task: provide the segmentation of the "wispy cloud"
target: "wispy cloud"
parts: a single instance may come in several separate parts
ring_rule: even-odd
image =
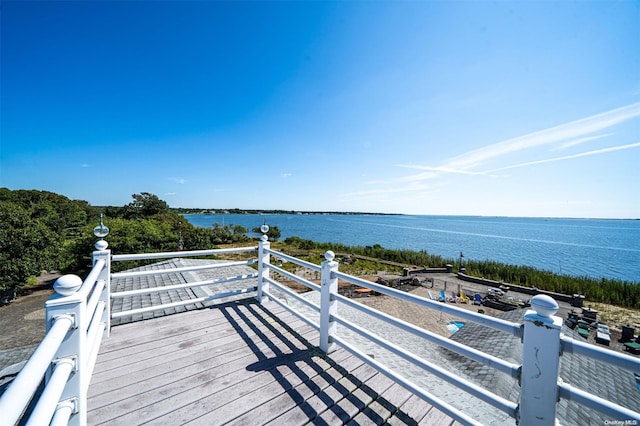
[[[613,135],[609,132],[608,134],[598,135],[580,138],[571,140],[552,149],[552,151],[556,151],[566,149],[570,147],[578,145]]]
[[[450,167],[442,166],[431,166],[409,165],[398,165],[398,167],[436,172],[445,173],[455,174],[472,175],[480,175],[486,173],[480,172],[476,172],[468,170],[460,169],[455,169]]]
[[[88,165],[90,164],[84,163],[79,166],[82,168],[87,168],[91,167]]]
[[[534,161],[516,164],[503,167],[491,170],[485,173],[490,173],[535,165],[553,162],[560,161],[601,154],[640,147],[640,142],[630,144],[606,148],[570,155]]]
[[[640,116],[640,102],[623,107],[539,131],[480,148],[466,153],[447,162],[443,167],[460,170],[470,170],[491,159],[527,149],[540,146],[569,141],[573,139],[583,138],[592,133],[601,131],[623,122]]]
[[[182,185],[187,183],[188,182],[187,180],[183,178],[172,177],[168,179],[171,181]]]
[[[375,188],[367,190],[355,191],[340,194],[343,199],[351,201],[355,200],[362,201],[395,202],[399,201],[400,199],[405,200],[408,193],[413,198],[426,196],[430,194],[436,193],[441,190],[442,183],[431,183],[427,184],[423,182],[415,181],[402,186],[392,185],[378,186]]]
[[[292,173],[283,173],[282,172],[281,177],[286,178],[291,177],[292,175]]]
[[[611,136],[611,133],[593,135],[593,133],[602,131],[613,126],[634,118],[640,117],[640,102],[609,111],[500,142],[476,149],[453,158],[438,166],[401,164],[396,167],[419,170],[424,172],[396,178],[385,182],[377,181],[368,183],[382,184],[386,183],[415,182],[434,179],[444,174],[479,175],[487,175],[495,178],[494,172],[552,162],[567,160],[586,156],[595,155],[626,149],[636,148],[637,144],[631,144],[615,147],[594,150],[582,153],[508,165],[488,170],[481,170],[481,166],[490,160],[495,160],[517,152],[537,147],[553,145],[551,152],[564,149]]]
[[[166,191],[165,196],[174,196],[178,194],[175,192],[167,192]]]
[[[358,197],[376,195],[406,192],[409,192],[421,190],[425,190],[429,188],[428,186],[424,184],[417,183],[401,188],[378,188],[370,190],[360,191],[356,191],[342,194],[343,196],[348,197]]]
[[[551,152],[570,148],[596,141],[603,141],[614,133],[604,131],[626,121],[640,117],[640,102],[627,106],[514,138],[479,148],[453,158],[438,165],[397,164],[396,167],[415,171],[415,173],[383,180],[371,180],[366,182],[373,187],[367,190],[351,192],[342,194],[345,199],[373,202],[392,202],[398,198],[407,197],[427,197],[432,198],[434,193],[441,191],[444,186],[452,183],[443,176],[485,176],[491,178],[500,178],[502,171],[519,168],[536,166],[541,164],[564,161],[590,156],[601,155],[618,151],[640,148],[640,142],[621,144],[611,147],[597,147],[583,152],[560,156]],[[515,152],[525,154],[524,159],[522,155],[514,156]],[[531,153],[525,151],[531,149]]]
[[[395,178],[388,180],[371,180],[366,182],[367,184],[374,185],[381,185],[393,183],[412,182],[418,182],[431,179],[437,177],[439,174],[432,172],[425,172],[421,173],[405,176]]]

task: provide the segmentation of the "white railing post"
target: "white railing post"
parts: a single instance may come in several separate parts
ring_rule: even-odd
[[[82,426],[86,425],[87,403],[87,393],[84,384],[88,378],[84,377],[86,373],[84,366],[88,356],[87,339],[86,328],[87,330],[86,297],[76,292],[82,286],[82,279],[74,275],[65,275],[56,280],[54,287],[55,293],[45,304],[47,333],[53,324],[56,317],[66,315],[73,317],[73,324],[55,356],[54,360],[69,359],[73,361],[74,365],[73,371],[61,396],[61,401],[74,400],[77,412],[70,418],[69,425]],[[51,368],[47,375],[47,382],[51,376]]]
[[[261,303],[265,300],[264,292],[269,292],[269,283],[267,280],[269,277],[269,268],[265,265],[269,265],[270,261],[270,255],[264,250],[270,248],[270,244],[268,241],[267,233],[269,229],[268,225],[264,224],[260,228],[263,233],[260,240],[258,248],[258,286],[256,299]]]
[[[531,309],[526,312],[524,316],[523,349],[523,361],[521,373],[521,388],[517,422],[521,425],[552,425],[556,423],[556,406],[558,399],[558,377],[560,350],[560,333],[562,326],[562,319],[553,315],[558,311],[558,303],[548,295],[536,295],[531,300]]]
[[[336,348],[336,344],[332,341],[331,337],[335,334],[337,326],[336,322],[331,320],[331,316],[337,314],[337,302],[332,296],[338,293],[338,279],[333,273],[338,271],[338,263],[334,261],[335,254],[331,251],[326,251],[325,256],[326,260],[322,262],[321,277],[321,292],[320,315],[320,340],[319,345],[321,350],[327,353],[333,352]]]
[[[95,243],[95,246],[97,250],[93,252],[93,266],[95,266],[96,262],[100,260],[105,260],[105,266],[98,276],[97,281],[105,281],[99,300],[105,303],[105,308],[100,321],[106,324],[105,329],[103,334],[103,338],[108,338],[110,333],[110,323],[111,313],[110,302],[111,298],[110,295],[111,291],[110,278],[111,256],[110,250],[107,249],[108,245],[107,242],[102,239]]]

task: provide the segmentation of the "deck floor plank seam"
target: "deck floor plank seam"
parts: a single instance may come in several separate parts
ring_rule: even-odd
[[[135,398],[136,404],[133,408],[128,400],[118,402],[110,405],[101,410],[96,410],[96,414],[113,415],[118,411],[126,411],[118,416],[119,421],[123,421],[127,424],[138,424],[145,418],[140,418],[141,414],[146,416],[152,414],[159,417],[168,412],[176,411],[192,402],[203,398],[203,395],[208,395],[224,396],[229,393],[237,395],[245,391],[248,384],[254,389],[272,382],[265,371],[257,374],[246,369],[246,360],[243,366],[229,373],[225,371],[223,375],[217,375],[214,371],[208,370],[202,371],[197,375],[179,380],[180,387],[177,382],[169,383],[159,388],[149,390],[142,388]],[[98,422],[106,420],[98,417],[94,420]],[[297,356],[302,356],[301,350]]]
[[[453,421],[432,407],[343,348],[327,355],[317,348],[318,331],[286,310],[269,301],[263,305],[249,298],[159,318],[114,327],[105,349],[101,348],[89,392],[89,424],[207,424],[307,424],[414,424],[437,421],[449,424]]]
[[[113,349],[105,354],[100,354],[100,363],[94,371],[97,377],[106,372],[119,367],[133,355],[137,355],[141,352],[150,352],[147,358],[138,358],[137,361],[140,362],[166,354],[174,353],[175,351],[189,347],[197,348],[208,343],[223,347],[230,342],[237,341],[236,330],[228,324],[221,324],[210,329],[205,329],[197,333],[182,333],[176,337],[163,338],[160,336],[156,341],[136,346],[128,346],[119,350]],[[305,333],[314,329],[301,322],[297,325],[300,332]]]
[[[304,404],[306,400],[320,392],[326,387],[330,386],[337,381],[328,371],[334,370],[336,375],[341,375],[335,367],[335,360],[329,361],[322,351],[315,349],[309,352],[309,356],[297,361],[304,364],[296,370],[295,366],[292,366],[292,372],[300,379],[299,383],[291,382],[281,384],[281,389],[266,396],[266,399],[255,408],[232,419],[234,424],[250,424],[259,418],[262,424],[275,419],[282,413]],[[211,412],[202,418],[208,422],[222,417],[215,412]],[[341,351],[336,358],[342,362],[351,356],[347,351]],[[282,378],[278,379],[279,374],[271,368],[270,372],[279,383]],[[287,384],[292,386],[284,386]]]
[[[188,311],[180,314],[186,316],[177,321],[175,315],[168,315],[158,318],[153,318],[153,326],[149,327],[140,327],[140,323],[145,321],[132,322],[116,326],[119,331],[125,333],[130,328],[136,329],[136,338],[123,341],[119,341],[116,345],[124,345],[126,344],[135,345],[148,339],[153,339],[160,332],[165,332],[168,334],[175,334],[203,328],[212,323],[228,324],[227,319],[221,314],[220,309],[229,308],[236,306],[243,307],[235,303],[213,308],[204,308],[201,310]],[[104,349],[101,347],[101,353],[105,353],[111,350],[112,343],[108,338],[104,343]],[[283,314],[282,320],[287,321],[294,315],[287,312]],[[193,316],[198,316],[200,321],[196,323],[188,320]],[[202,312],[211,313],[203,320]]]
[[[358,392],[364,382],[375,375],[376,371],[371,367],[358,358],[354,356],[352,361],[358,364],[355,368],[340,369],[342,375],[332,387],[338,394],[332,393],[335,397],[332,404],[328,406],[322,411],[318,413],[317,419],[322,422],[327,422],[332,425],[338,422],[345,423],[351,419],[368,405],[366,393]],[[364,401],[360,400],[361,395],[365,397]]]
[[[342,375],[324,356],[316,360],[316,364],[323,366],[321,370],[316,369],[317,375],[312,377],[307,381],[296,387],[297,395],[301,397],[299,401],[284,394],[273,399],[258,409],[263,410],[268,410],[270,417],[266,418],[264,424],[302,424],[306,421],[317,416],[317,407],[309,403],[312,400],[316,399],[327,403],[324,393],[326,389],[335,384]],[[352,355],[343,349],[332,354],[331,361],[340,363]],[[279,399],[285,399],[285,405],[279,406]],[[287,406],[286,403],[289,400],[295,404]],[[274,405],[281,408],[277,410],[274,409]]]
[[[265,392],[270,387],[277,389],[282,385],[274,381],[271,373],[265,370],[256,372],[247,369],[238,371],[232,383],[230,379],[227,383],[215,383],[216,380],[208,382],[206,386],[201,386],[178,394],[169,400],[161,401],[161,409],[163,413],[150,420],[167,424],[183,424],[200,417],[217,408],[225,406],[236,411],[250,409],[255,406],[249,404],[245,395],[258,395]],[[296,359],[305,356],[303,350],[296,354],[291,354]],[[293,369],[280,373],[286,377],[294,373]],[[287,370],[286,366],[280,368]],[[223,387],[217,385],[228,385]]]
[[[264,371],[274,378],[264,387],[252,390],[235,400],[233,403],[246,408],[242,410],[228,405],[222,405],[198,418],[196,423],[211,424],[215,422],[241,424],[255,424],[270,419],[268,416],[274,416],[273,409],[284,410],[288,400],[294,404],[301,403],[304,399],[299,389],[308,386],[308,382],[319,374],[314,364],[314,360],[318,355],[316,350],[312,350],[305,356],[292,363],[287,362],[274,368],[269,368]]]
[[[227,322],[218,324],[217,328],[203,328],[199,332],[192,335],[189,331],[182,332],[177,336],[165,337],[161,335],[156,338],[153,342],[146,342],[150,345],[148,348],[149,355],[145,357],[138,357],[136,362],[143,363],[152,358],[165,354],[173,353],[179,349],[183,349],[189,346],[195,346],[201,343],[214,342],[218,340],[212,338],[213,332],[222,329],[225,336],[223,337],[232,340],[236,339],[237,328],[231,327],[228,320]],[[106,371],[119,367],[122,363],[122,359],[128,359],[131,354],[139,354],[146,347],[144,343],[140,345],[129,345],[121,349],[123,351],[122,356],[118,356],[119,349],[112,347],[110,351],[106,353],[104,358],[100,358],[101,362],[94,370],[94,375],[98,376]],[[313,328],[298,320],[295,324],[299,330],[305,332]],[[262,328],[268,328],[267,327],[256,327],[256,331]],[[250,329],[248,333],[254,333]],[[236,320],[240,318],[233,318]]]
[[[162,364],[147,366],[136,374],[109,375],[106,380],[92,385],[90,399],[101,399],[108,398],[108,394],[112,393],[121,399],[127,395],[128,387],[134,390],[141,386],[148,391],[161,386],[169,386],[176,381],[189,378],[198,374],[207,369],[212,368],[224,369],[228,373],[246,367],[247,363],[255,362],[258,358],[253,354],[245,355],[246,349],[241,342],[234,342],[233,345],[224,345],[224,352],[219,352],[206,349],[183,356],[178,359],[163,359]],[[114,391],[109,387],[111,380],[117,380],[119,384],[119,389]],[[266,354],[276,355],[267,349],[265,344],[259,349],[264,350]],[[313,331],[311,330],[307,333],[312,336]],[[160,386],[155,383],[160,382]]]
[[[273,356],[282,355],[283,351],[274,344],[274,337],[265,335],[263,331],[260,330],[260,327],[254,327],[253,330],[258,338],[262,340],[266,345],[265,349],[254,350],[254,353],[259,353],[257,354],[268,352],[270,345],[275,351]],[[306,340],[296,337],[294,342],[289,338],[285,339],[286,343],[283,345],[289,349],[293,348],[299,351],[308,349],[311,345]],[[243,341],[246,343],[252,343],[251,337],[244,331]],[[270,328],[277,334],[281,332],[268,323],[266,328]],[[264,318],[256,322],[264,325]],[[240,312],[239,318],[243,319],[243,314]],[[254,347],[255,343],[253,343]]]

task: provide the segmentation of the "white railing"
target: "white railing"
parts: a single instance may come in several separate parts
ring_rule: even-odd
[[[558,380],[559,363],[562,352],[572,352],[626,369],[630,372],[640,372],[640,359],[574,340],[561,334],[562,319],[554,316],[559,306],[550,296],[536,295],[531,301],[532,309],[525,313],[523,324],[513,323],[462,309],[448,304],[430,300],[339,272],[332,252],[327,252],[321,266],[312,264],[271,249],[264,236],[258,251],[260,279],[258,285],[259,300],[270,299],[320,331],[318,347],[329,353],[340,345],[462,424],[479,425],[477,420],[419,386],[411,380],[364,352],[350,340],[337,333],[338,324],[464,391],[506,413],[522,425],[550,425],[556,422],[556,407],[560,398],[570,400],[598,411],[613,419],[623,419],[629,424],[640,424],[640,407],[624,407]],[[371,308],[338,294],[337,287],[338,279],[390,296],[505,332],[521,339],[523,358],[521,365],[506,361],[430,332]],[[374,331],[358,325],[340,316],[336,308],[338,302],[456,353],[484,364],[517,379],[520,385],[520,396],[517,403],[508,400],[428,361],[377,335]],[[293,292],[270,277],[269,270],[280,274],[320,293],[320,305],[315,304]],[[317,285],[270,263],[270,255],[320,273],[321,285]],[[306,309],[296,309],[290,301],[296,301]]]
[[[86,425],[86,394],[102,338],[109,335],[109,282],[110,254],[105,245],[97,243],[99,250],[93,253],[93,268],[84,281],[75,275],[66,275],[58,279],[54,285],[55,294],[46,303],[46,335],[31,357],[0,399],[0,423],[12,425],[22,420],[26,425],[61,424]],[[38,390],[44,380],[44,388],[39,395]],[[27,408],[30,404],[35,407],[27,413]]]
[[[227,283],[257,278],[258,274],[248,274],[168,286],[116,292],[111,292],[111,280],[163,274],[172,274],[254,264],[254,260],[235,262],[210,263],[195,266],[157,270],[111,273],[111,261],[159,259],[203,256],[256,251],[257,247],[137,254],[111,255],[104,239],[95,244],[98,250],[93,253],[93,267],[84,282],[76,275],[66,275],[57,280],[53,287],[57,293],[46,302],[47,333],[42,342],[0,399],[0,424],[12,425],[21,422],[28,425],[57,424],[86,425],[86,415],[87,391],[102,339],[109,336],[111,319],[147,312],[204,302],[225,297],[257,291],[257,285],[197,298],[120,312],[111,312],[111,300],[146,294]],[[41,393],[37,391],[44,379],[45,386]],[[27,410],[30,405],[35,408]]]
[[[233,282],[258,278],[258,274],[254,273],[200,281],[172,285],[115,292],[111,292],[111,299],[116,299],[189,288],[208,287]],[[111,313],[111,318],[118,318],[167,309],[207,302],[218,299],[257,291],[257,286],[253,285],[246,288],[241,288],[230,291],[220,292],[206,296],[150,306]],[[145,276],[161,275],[226,268],[236,266],[242,266],[254,264],[255,260],[251,259],[246,261],[208,263],[201,265],[162,269],[111,273],[111,279],[132,278],[137,278]],[[233,253],[256,252],[257,246],[236,248],[158,253],[113,255],[112,261],[160,259],[225,254]]]
[[[599,411],[612,418],[640,422],[638,407],[624,407],[558,380],[559,361],[562,353],[576,353],[635,372],[640,371],[640,359],[573,340],[561,334],[561,318],[554,316],[559,306],[548,296],[535,296],[522,324],[505,321],[413,295],[340,272],[331,252],[327,252],[320,266],[271,249],[264,234],[257,247],[142,254],[111,255],[104,240],[99,241],[93,254],[93,268],[84,281],[75,276],[64,276],[55,283],[56,295],[46,302],[47,334],[23,369],[0,399],[0,423],[15,424],[26,414],[25,424],[63,424],[86,425],[87,391],[101,341],[109,335],[112,318],[204,302],[224,297],[256,292],[258,301],[271,300],[319,330],[319,347],[328,354],[340,345],[462,424],[480,425],[477,419],[434,394],[357,346],[339,330],[348,330],[510,416],[523,425],[554,424],[556,416],[556,404],[560,398],[570,400]],[[486,326],[522,339],[523,364],[515,364],[438,335],[337,294],[339,279],[389,296]],[[382,337],[369,327],[359,325],[340,315],[338,302],[414,336],[421,341],[430,342],[506,374],[520,382],[520,395],[517,402],[510,401]],[[256,261],[223,262],[176,268],[111,273],[111,261],[173,258],[257,251],[259,272],[160,287],[111,292],[111,279],[138,278],[145,275],[170,274],[252,264]],[[111,301],[116,299],[202,286],[208,286],[257,278],[259,284],[207,296],[120,312],[112,312]],[[319,293],[319,305],[284,286],[270,276],[271,271],[293,280]],[[271,263],[271,255],[320,274],[320,286]],[[44,391],[31,402],[44,379]],[[34,408],[24,414],[30,404]]]

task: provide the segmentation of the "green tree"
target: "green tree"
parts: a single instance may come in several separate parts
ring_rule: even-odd
[[[62,237],[38,219],[32,219],[29,211],[14,203],[0,200],[0,289],[19,288],[24,284],[29,276],[38,275],[40,271],[53,269],[59,267],[62,245]]]
[[[270,226],[267,235],[269,239],[269,241],[277,241],[281,236],[281,232],[277,226]],[[260,227],[255,227],[251,230],[256,233],[262,234]]]
[[[104,222],[110,229],[110,233],[105,239],[113,253],[123,254],[130,253],[144,253],[170,251],[211,249],[220,244],[227,244],[248,241],[247,229],[241,226],[231,225],[224,226],[217,224],[210,228],[194,227],[181,215],[169,209],[166,203],[153,194],[143,193],[133,195],[133,202],[121,208],[108,207],[100,209],[116,216],[105,215]],[[70,245],[69,250],[72,260],[70,267],[78,271],[85,271],[91,266],[91,254],[97,239],[91,231],[98,221],[83,228],[80,237]],[[139,266],[138,262],[117,263],[119,269]]]
[[[12,203],[24,209],[28,214],[31,219],[36,219],[64,238],[74,235],[76,229],[86,224],[88,219],[92,213],[92,209],[86,201],[75,200],[71,200],[65,196],[46,191],[28,190],[18,190],[12,191],[2,187],[0,190],[0,201],[4,201]]]
[[[124,218],[131,219],[148,217],[160,214],[164,214],[169,212],[169,207],[167,203],[156,196],[156,195],[146,192],[132,195],[133,201],[125,206],[122,213]]]

